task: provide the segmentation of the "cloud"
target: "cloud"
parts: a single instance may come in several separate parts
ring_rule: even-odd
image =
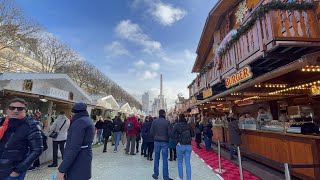
[[[105,46],[104,49],[105,52],[107,57],[114,57],[126,55],[130,55],[130,53],[120,42],[116,41],[115,41],[110,44]]]
[[[145,62],[142,60],[138,60],[140,61],[136,61],[134,64],[135,67],[140,68],[144,67],[145,66]]]
[[[153,79],[157,76],[157,73],[156,72],[152,72],[148,70],[146,70],[146,72],[145,70],[141,76],[140,75],[140,80],[144,80]]]
[[[143,32],[139,25],[131,22],[131,20],[123,20],[116,26],[115,31],[118,36],[123,39],[130,41],[139,45],[143,46],[144,50],[144,51],[151,52],[156,51],[161,49],[161,43],[157,41],[152,40],[148,35]]]
[[[174,7],[170,4],[166,4],[161,2],[162,1],[160,1],[152,3],[151,8],[149,11],[149,12],[154,18],[154,19],[162,25],[166,26],[170,26],[176,22],[182,19],[183,19],[186,14],[186,11],[183,9],[178,8]]]
[[[151,69],[157,71],[155,70],[159,70],[160,66],[160,64],[158,63],[151,63],[150,66]]]

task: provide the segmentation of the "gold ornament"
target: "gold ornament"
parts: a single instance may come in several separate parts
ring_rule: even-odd
[[[243,1],[243,2],[239,4],[237,12],[235,13],[236,19],[236,23],[241,23],[243,20],[245,14],[247,13],[248,9],[246,3],[246,1]]]

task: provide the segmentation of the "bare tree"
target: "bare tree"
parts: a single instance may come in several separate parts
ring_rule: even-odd
[[[21,9],[17,7],[14,0],[0,0],[0,59],[0,67],[4,68],[8,67],[8,63],[16,60],[19,53],[20,47],[27,47],[29,43],[32,43],[34,34],[38,33],[41,28],[40,25],[28,18],[24,15]]]
[[[35,58],[41,65],[41,70],[38,71],[44,72],[53,73],[67,65],[77,60],[78,57],[74,51],[70,48],[61,42],[55,37],[52,35],[47,33],[43,33],[39,38],[39,40],[35,43],[37,44],[32,45],[32,50],[35,54],[36,58]]]

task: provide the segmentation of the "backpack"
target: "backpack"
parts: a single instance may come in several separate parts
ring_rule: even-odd
[[[134,125],[132,121],[130,120],[128,120],[127,125],[127,130],[131,131],[134,130]]]
[[[191,132],[189,126],[187,125],[183,127],[182,126],[182,130],[180,136],[180,138],[179,139],[181,144],[190,144],[192,140]]]

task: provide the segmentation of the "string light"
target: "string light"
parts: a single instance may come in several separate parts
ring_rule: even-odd
[[[265,85],[258,84],[260,85],[256,85],[253,87],[260,88],[265,88],[263,87],[268,88],[285,88],[289,85],[285,84],[263,84]]]
[[[269,95],[274,95],[285,92],[292,90],[305,90],[309,89],[309,86],[316,85],[316,84],[320,84],[320,81],[313,81],[315,82],[307,83],[305,84],[292,87],[280,90],[269,93]]]
[[[320,72],[320,66],[307,66],[303,68],[302,67],[302,72]]]

